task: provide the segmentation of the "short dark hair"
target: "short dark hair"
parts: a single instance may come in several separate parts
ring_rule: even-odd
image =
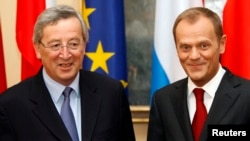
[[[173,30],[173,34],[175,42],[176,40],[176,29],[180,21],[184,20],[184,19],[191,23],[195,23],[201,16],[206,17],[211,21],[214,27],[215,32],[218,40],[219,41],[223,35],[224,34],[222,24],[220,17],[216,13],[209,9],[204,7],[193,7],[188,9],[187,9],[180,14],[176,19],[174,23]]]

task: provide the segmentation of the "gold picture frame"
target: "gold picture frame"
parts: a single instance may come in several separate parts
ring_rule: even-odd
[[[148,123],[149,119],[149,111],[150,109],[149,105],[145,105],[135,106],[131,105],[130,108],[132,115],[132,119],[133,123]]]

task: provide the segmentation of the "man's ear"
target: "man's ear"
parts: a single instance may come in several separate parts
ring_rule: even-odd
[[[40,61],[41,57],[40,52],[40,48],[39,44],[33,44],[35,51],[37,59],[39,59]]]
[[[227,37],[228,36],[224,35],[221,37],[220,44],[220,54],[223,54],[224,53],[226,48],[226,43]]]

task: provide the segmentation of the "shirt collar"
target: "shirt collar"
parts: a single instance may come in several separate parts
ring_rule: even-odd
[[[47,73],[44,68],[43,69],[42,74],[43,72],[43,78],[45,82],[45,86],[46,85],[51,96],[53,101],[56,102],[58,101],[66,86],[63,85],[52,79]],[[74,80],[69,86],[70,87],[75,91],[77,96],[79,96],[79,73],[78,71],[76,78]]]
[[[215,76],[207,83],[201,88],[204,89],[206,93],[212,97],[216,96],[215,95],[215,91],[216,92],[222,79],[222,78],[226,71],[225,72],[225,68],[224,70],[220,64],[219,69]],[[194,88],[197,88],[197,86],[193,83],[189,77],[188,78],[188,95],[189,97],[192,93]]]

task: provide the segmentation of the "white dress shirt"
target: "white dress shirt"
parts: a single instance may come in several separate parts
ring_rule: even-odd
[[[220,66],[219,69],[215,76],[206,84],[202,87],[198,87],[201,88],[205,91],[204,96],[204,104],[206,108],[207,112],[208,113],[210,109],[212,103],[216,92],[218,88],[223,76],[225,72],[225,71],[220,64]],[[187,97],[187,101],[189,112],[189,114],[191,122],[191,124],[196,110],[196,100],[193,92],[194,88],[197,88],[197,86],[192,82],[190,78],[188,78],[188,84]]]

